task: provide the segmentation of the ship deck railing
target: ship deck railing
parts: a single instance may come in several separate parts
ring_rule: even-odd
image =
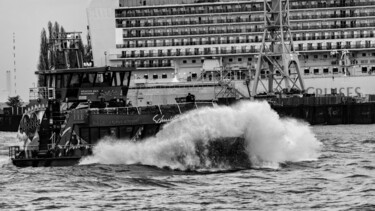
[[[196,101],[198,102],[185,102],[173,104],[159,105],[140,106],[138,107],[133,106],[127,107],[120,107],[98,108],[90,108],[89,111],[93,114],[115,114],[136,115],[159,114],[165,115],[166,114],[180,114],[186,111],[199,108],[206,107],[213,107],[215,103],[211,101],[207,102],[202,102]]]
[[[66,157],[80,157],[90,155],[92,154],[92,150],[94,146],[95,145],[90,144],[86,144],[68,145],[64,145],[48,144],[47,146],[50,156],[55,157],[53,158]]]
[[[35,157],[39,149],[39,146],[37,145],[29,145],[25,147],[17,146],[10,146],[9,149],[9,154],[8,154],[10,158],[16,158],[23,157],[28,158]]]
[[[12,159],[21,159],[40,158],[45,157],[49,158],[64,157],[79,157],[92,154],[92,149],[94,145],[90,144],[72,145],[62,145],[48,144],[47,146],[47,150],[40,150],[38,145],[30,145],[25,147],[17,146],[10,146],[9,149],[9,157]]]
[[[92,148],[95,146],[92,144],[84,144],[70,145],[50,144],[48,144],[47,147],[48,150],[57,149],[55,148],[64,149],[69,149],[73,148],[74,149],[83,147],[86,148]]]

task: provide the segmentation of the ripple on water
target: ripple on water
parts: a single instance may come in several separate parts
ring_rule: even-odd
[[[362,144],[375,144],[375,139],[366,139],[360,142],[364,143]]]
[[[108,165],[94,164],[72,167],[50,168],[17,168],[11,165],[6,155],[0,155],[0,206],[2,210],[133,210],[212,210],[216,209],[231,210],[312,210],[375,210],[373,199],[375,188],[371,186],[375,180],[375,164],[374,153],[368,150],[375,147],[375,126],[318,126],[312,128],[323,144],[320,156],[317,161],[289,162],[284,164],[278,169],[263,169],[237,170],[233,172],[187,172],[156,168],[152,166],[132,165]],[[13,144],[8,137],[5,142],[0,132],[0,153],[5,153],[6,146]],[[349,134],[355,131],[355,135]],[[6,163],[2,164],[3,158]]]
[[[367,175],[358,174],[354,174],[346,177],[347,178],[371,178],[371,176]]]

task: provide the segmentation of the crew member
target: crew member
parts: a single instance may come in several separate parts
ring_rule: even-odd
[[[195,96],[190,93],[188,93],[188,95],[186,97],[186,102],[195,102]]]

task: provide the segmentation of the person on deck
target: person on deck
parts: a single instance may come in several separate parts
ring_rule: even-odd
[[[186,102],[195,102],[195,96],[190,93],[189,92],[186,98]]]

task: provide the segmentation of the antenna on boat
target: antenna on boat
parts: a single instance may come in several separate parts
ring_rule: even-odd
[[[276,92],[285,93],[296,92],[303,93],[305,88],[303,79],[300,72],[301,70],[298,55],[294,49],[292,37],[290,29],[289,18],[289,0],[264,0],[264,29],[261,48],[258,57],[255,78],[252,91],[253,96],[257,95],[259,90],[259,85],[262,85],[264,92],[268,95],[272,95]],[[262,77],[268,82],[268,86],[262,82]]]

